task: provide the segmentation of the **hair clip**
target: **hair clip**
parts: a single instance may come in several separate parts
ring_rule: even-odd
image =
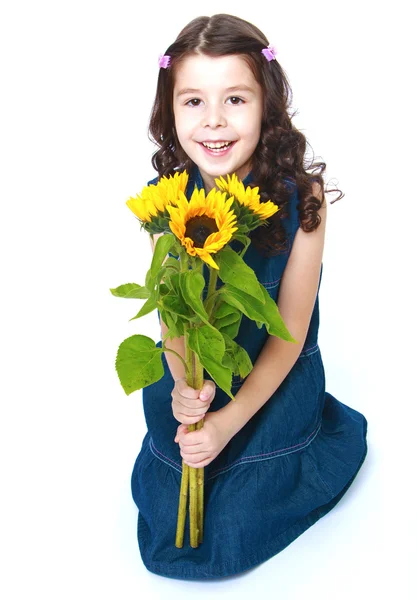
[[[262,50],[262,54],[266,57],[269,62],[275,59],[277,53],[276,49],[272,45],[268,45],[268,47],[263,49]]]
[[[165,69],[169,67],[171,62],[171,57],[168,55],[161,55],[160,54],[158,63],[160,68],[164,68]]]

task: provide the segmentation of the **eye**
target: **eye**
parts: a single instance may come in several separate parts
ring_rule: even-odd
[[[233,105],[239,105],[240,103],[244,103],[244,100],[239,97],[233,96],[228,99],[231,100]]]
[[[199,104],[201,101],[201,100],[197,98],[193,98],[186,102],[186,105],[195,106],[199,106]]]

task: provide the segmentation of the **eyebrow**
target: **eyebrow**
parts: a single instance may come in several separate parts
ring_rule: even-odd
[[[228,92],[247,91],[248,92],[254,93],[254,90],[250,87],[244,84],[240,84],[240,85],[229,87],[224,91]],[[179,92],[175,95],[179,96],[189,94],[201,93],[201,90],[197,89],[189,88],[186,88],[179,90]]]

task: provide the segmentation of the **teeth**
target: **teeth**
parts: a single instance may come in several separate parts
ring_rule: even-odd
[[[232,142],[223,142],[211,143],[207,143],[203,142],[203,145],[208,148],[214,150],[224,148],[230,146]]]

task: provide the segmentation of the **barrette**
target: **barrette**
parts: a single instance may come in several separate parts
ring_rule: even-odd
[[[266,57],[269,62],[274,59],[275,59],[277,52],[277,50],[271,45],[267,45],[269,46],[263,49],[262,50],[263,55]]]
[[[164,68],[165,69],[169,67],[171,62],[171,57],[168,55],[161,55],[160,54],[158,63],[160,68]]]

